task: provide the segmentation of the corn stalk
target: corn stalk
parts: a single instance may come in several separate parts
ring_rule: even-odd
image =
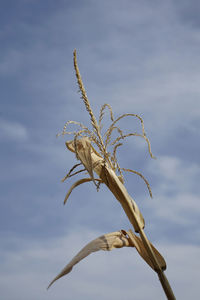
[[[92,252],[100,250],[111,250],[113,248],[119,248],[125,246],[135,247],[140,255],[157,274],[162,286],[168,300],[175,300],[175,297],[168,281],[164,273],[166,266],[165,260],[155,247],[149,241],[144,231],[145,223],[144,219],[136,203],[129,194],[125,188],[122,170],[131,172],[140,176],[146,184],[151,197],[151,190],[148,182],[142,174],[134,170],[120,168],[116,156],[116,149],[123,144],[119,142],[130,136],[142,137],[147,143],[150,156],[153,157],[151,150],[150,143],[146,135],[142,118],[135,114],[125,114],[115,119],[114,118],[111,107],[107,104],[103,105],[100,111],[99,123],[97,122],[90,105],[81,77],[77,64],[76,49],[74,52],[74,64],[78,85],[81,92],[82,98],[91,119],[92,131],[79,122],[69,121],[65,124],[62,134],[74,134],[74,139],[66,143],[66,148],[76,154],[76,158],[81,162],[71,168],[67,175],[63,179],[63,181],[83,171],[88,171],[89,177],[81,179],[74,183],[68,192],[63,203],[66,203],[70,194],[75,187],[86,182],[93,181],[98,190],[100,184],[105,184],[119,202],[133,227],[135,232],[140,236],[135,235],[132,230],[127,231],[123,230],[113,233],[107,234],[90,243],[80,251],[77,255],[56,277],[49,286],[56,280],[70,272],[75,264]],[[142,133],[134,133],[124,134],[120,128],[116,124],[120,119],[130,116],[137,118],[141,123],[142,129]],[[108,108],[110,112],[111,124],[103,137],[101,133],[101,124],[105,108]],[[70,124],[75,124],[80,127],[80,131],[71,132],[65,131]],[[119,132],[119,137],[112,142],[111,139],[113,131]],[[114,146],[113,154],[107,151],[108,144]],[[76,172],[72,173],[78,165],[83,165],[84,168]],[[105,241],[109,247],[105,249]],[[97,150],[93,146],[94,144],[97,148]],[[93,175],[96,174],[97,178]]]

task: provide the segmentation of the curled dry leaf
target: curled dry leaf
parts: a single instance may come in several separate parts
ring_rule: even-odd
[[[128,193],[124,185],[120,180],[116,174],[112,169],[107,167],[103,167],[100,178],[101,178],[111,191],[114,195],[117,200],[119,201],[123,208],[129,220],[133,226],[136,232],[139,232],[140,228],[144,228],[145,224],[144,218],[143,217],[136,203]]]
[[[64,200],[64,204],[66,203],[70,195],[74,188],[82,184],[82,183],[89,182],[95,180],[101,182],[101,180],[99,179],[84,178],[82,178],[84,179],[81,179],[77,181],[72,185],[67,194]]]
[[[58,279],[67,274],[72,270],[73,266],[79,262],[93,252],[99,251],[100,250],[109,251],[113,249],[114,248],[120,248],[126,246],[130,246],[129,241],[124,233],[126,232],[124,231],[116,231],[118,232],[114,232],[103,235],[92,241],[85,246],[70,262],[53,280],[49,285],[48,288]]]
[[[77,145],[75,150],[74,141],[70,141],[66,143],[67,148],[71,151],[77,154],[78,157],[87,170],[90,175],[92,169],[100,178],[107,186],[111,191],[122,206],[131,223],[134,227],[135,231],[138,232],[140,228],[144,228],[144,219],[137,205],[128,193],[123,183],[121,182],[116,174],[108,164],[97,152],[92,146],[90,141],[88,137],[83,137],[76,141]]]
[[[48,288],[57,280],[70,272],[75,264],[76,264],[93,252],[99,251],[100,250],[109,251],[116,248],[129,247],[135,247],[142,258],[154,269],[153,265],[148,255],[141,239],[130,231],[121,230],[103,235],[92,241],[85,246],[65,267],[51,282],[48,287]],[[166,265],[164,259],[158,251],[151,245],[158,260],[162,269],[166,269]]]
[[[133,230],[129,230],[127,233],[128,237],[129,235],[129,241],[130,245],[134,246],[140,255],[146,262],[151,268],[155,270],[154,266],[149,256],[141,238],[136,235],[131,231]],[[164,270],[166,269],[166,263],[163,257],[154,246],[150,243],[152,249],[161,269]]]

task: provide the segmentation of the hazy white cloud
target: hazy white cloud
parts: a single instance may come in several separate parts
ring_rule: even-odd
[[[101,252],[92,254],[76,266],[74,268],[70,274],[57,281],[47,292],[46,288],[49,282],[87,242],[101,234],[81,227],[79,232],[75,231],[68,235],[62,237],[39,241],[26,239],[26,240],[10,237],[2,240],[5,250],[1,250],[1,256],[3,259],[0,275],[1,296],[8,300],[17,299],[48,299],[66,299],[66,295],[74,299],[81,297],[84,299],[108,299],[112,298],[119,299],[125,298],[132,299],[134,294],[135,299],[145,300],[148,294],[149,299],[161,298],[164,297],[156,275],[141,259],[135,250],[126,248],[114,250],[110,252]],[[190,245],[162,244],[157,246],[166,259],[169,267],[167,275],[177,297],[187,300],[192,291],[194,299],[198,294],[198,271],[200,266],[198,261],[199,247]],[[12,245],[12,248],[6,249],[7,245]]]
[[[158,181],[159,182],[154,190],[154,193],[156,200],[146,203],[147,206],[152,209],[153,214],[154,214],[164,221],[173,222],[182,226],[197,226],[199,218],[200,210],[200,206],[199,197],[196,192],[195,186],[199,177],[200,169],[198,165],[194,164],[190,164],[179,159],[175,157],[164,156],[158,158],[154,163],[156,167],[151,168],[150,172],[155,175]]]
[[[8,13],[4,26],[0,33],[3,54],[1,55],[0,72],[3,84],[1,90],[4,101],[0,114],[11,113],[13,121],[0,119],[0,136],[2,141],[16,142],[12,148],[4,142],[2,166],[4,170],[1,175],[3,186],[1,218],[6,233],[9,227],[20,237],[3,240],[4,249],[1,253],[4,259],[0,273],[0,288],[6,300],[65,299],[135,299],[145,300],[150,294],[152,299],[162,299],[164,296],[157,279],[133,250],[125,249],[108,253],[95,253],[75,267],[69,276],[60,280],[47,293],[46,288],[49,282],[83,245],[104,232],[96,232],[82,228],[83,223],[90,228],[111,228],[116,230],[128,222],[120,206],[104,186],[97,195],[95,187],[89,184],[76,189],[72,194],[63,213],[59,209],[69,186],[76,178],[57,187],[59,181],[76,162],[74,155],[67,152],[64,142],[72,137],[54,139],[57,132],[61,130],[66,120],[76,120],[88,125],[89,117],[77,91],[76,79],[73,68],[73,49],[77,48],[78,62],[87,93],[96,114],[103,103],[111,103],[115,117],[126,112],[139,114],[143,116],[147,135],[151,139],[153,153],[158,159],[148,164],[149,158],[143,162],[143,153],[147,156],[147,144],[141,139],[128,138],[121,152],[121,166],[135,168],[148,178],[152,186],[154,198],[138,204],[147,217],[146,231],[150,229],[148,217],[152,216],[151,227],[164,228],[167,232],[164,239],[160,231],[156,241],[164,240],[166,244],[157,246],[164,252],[169,268],[167,272],[178,299],[198,298],[198,247],[191,243],[198,243],[200,206],[199,202],[199,118],[200,114],[199,55],[199,21],[195,1],[188,7],[186,0],[177,4],[170,0],[162,2],[154,1],[80,1],[76,2],[60,1],[46,7],[40,1],[24,0],[12,7],[16,16],[10,17],[10,8],[6,8]],[[141,130],[134,120],[129,118],[119,123],[128,133]],[[65,226],[69,224],[78,224],[80,231],[67,227],[68,232],[72,230],[71,234],[59,238],[55,237],[56,227],[60,230]],[[52,238],[44,238],[41,242],[31,238],[38,230],[44,232],[50,226],[53,231]],[[144,188],[141,178],[130,178],[128,191],[139,192],[139,184]],[[191,227],[192,241],[188,246],[188,237],[182,233],[181,238],[177,228],[185,230]],[[30,239],[20,238],[24,231],[30,232]],[[177,239],[183,245],[173,245],[168,242]],[[182,141],[188,144],[187,148],[182,147]],[[15,199],[16,206],[11,200]],[[23,218],[24,211],[27,217]],[[169,232],[173,226],[173,232]]]
[[[0,120],[0,135],[1,139],[10,140],[12,140],[16,142],[19,141],[24,141],[28,139],[28,132],[26,127],[18,122],[13,121],[9,121],[1,119]]]
[[[177,193],[181,193],[185,192],[186,193],[190,192],[193,193],[194,186],[200,174],[200,168],[197,164],[188,162],[180,159],[176,157],[168,156],[160,156],[154,163],[155,167],[151,168],[151,172],[159,178],[162,178],[162,182],[159,188],[160,192],[164,194],[167,192],[167,187]]]
[[[166,230],[169,224],[176,224],[180,225],[184,228],[190,226],[194,227],[198,226],[199,222],[200,206],[199,201],[199,197],[192,194],[187,193],[180,193],[176,195],[169,195],[163,196],[163,194],[156,193],[156,201],[151,201],[153,202],[148,204],[152,210],[154,215],[158,217],[165,225]],[[165,224],[167,220],[168,225]],[[198,239],[198,235],[194,235],[197,237]]]

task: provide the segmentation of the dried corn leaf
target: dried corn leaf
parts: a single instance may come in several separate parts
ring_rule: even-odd
[[[100,250],[109,251],[116,248],[129,247],[135,247],[140,255],[147,263],[150,267],[154,269],[153,265],[148,255],[141,239],[137,236],[130,230],[128,231],[122,230],[103,235],[92,241],[85,246],[64,268],[51,282],[48,287],[49,288],[55,281],[71,272],[72,268],[83,259],[92,253]],[[162,269],[166,269],[166,264],[164,259],[161,255],[151,243],[151,246],[157,258]]]
[[[67,274],[72,270],[73,266],[79,262],[93,252],[99,251],[100,250],[109,251],[115,248],[120,248],[126,246],[130,246],[130,242],[126,235],[126,231],[122,230],[124,231],[119,231],[106,234],[101,236],[87,244],[66,266],[51,282],[48,287],[48,288],[57,280],[63,276]]]
[[[139,232],[140,228],[144,228],[145,223],[142,215],[136,203],[135,202],[128,193],[124,185],[119,179],[115,172],[110,168],[105,167],[102,171],[100,178],[101,178],[111,191],[122,206],[126,214],[134,228],[136,232]]]
[[[81,179],[77,181],[72,185],[67,194],[64,200],[64,204],[66,203],[70,195],[74,188],[75,188],[83,183],[93,181],[93,179],[89,178],[84,178],[82,179]],[[94,180],[102,182],[101,181],[100,179],[95,179]]]
[[[79,164],[75,164],[65,176],[61,181],[62,182],[63,182],[70,177],[74,176],[75,175],[78,173],[83,172],[81,171],[85,171],[85,169],[80,170],[72,174],[73,170],[79,166],[83,164],[81,163],[77,163]]]
[[[134,245],[140,255],[147,263],[151,268],[155,270],[154,266],[150,259],[146,249],[143,243],[143,242],[140,237],[136,236],[130,229],[127,233],[130,239],[130,244],[132,243],[133,247]],[[166,263],[163,257],[154,246],[150,243],[152,249],[156,258],[161,269],[164,270],[166,269]]]
[[[139,232],[139,228],[144,228],[144,219],[137,205],[128,193],[123,183],[119,179],[115,172],[109,167],[107,163],[104,162],[104,160],[96,151],[91,145],[90,140],[86,137],[77,140],[77,146],[75,151],[74,141],[67,142],[66,145],[69,150],[73,152],[77,151],[79,155],[77,155],[87,170],[90,170],[92,164],[93,171],[97,173],[101,179],[107,186],[111,191],[122,206],[136,232]],[[88,147],[91,150],[88,153]]]
[[[101,167],[99,163],[104,164],[104,161],[100,154],[93,148],[89,139],[90,138],[84,137],[82,138],[77,140],[76,142],[76,146],[75,148],[74,141],[70,141],[66,142],[66,146],[71,152],[76,153],[76,154],[90,175],[91,177],[92,175],[94,170],[98,175],[101,173]]]

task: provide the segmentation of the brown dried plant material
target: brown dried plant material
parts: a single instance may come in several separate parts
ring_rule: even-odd
[[[141,137],[147,142],[149,154],[153,159],[154,157],[151,151],[151,146],[144,129],[144,123],[142,118],[136,114],[124,114],[115,119],[112,112],[112,108],[108,104],[104,104],[100,110],[99,123],[96,119],[90,105],[81,77],[77,63],[76,50],[74,52],[74,64],[78,85],[82,96],[81,97],[90,116],[92,131],[79,122],[73,121],[68,121],[64,126],[62,135],[69,134],[74,134],[74,139],[66,143],[67,148],[75,154],[80,163],[73,166],[66,176],[61,180],[64,181],[68,178],[80,173],[85,170],[89,173],[89,178],[83,178],[74,183],[66,195],[64,203],[66,202],[73,189],[79,185],[85,182],[93,181],[98,190],[100,183],[104,183],[108,187],[115,197],[120,203],[135,231],[139,233],[140,237],[136,235],[130,230],[127,232],[123,230],[113,233],[105,235],[93,241],[83,248],[74,258],[49,285],[50,286],[54,281],[70,272],[75,264],[91,253],[100,250],[110,250],[114,248],[119,248],[125,246],[135,247],[140,255],[146,262],[157,274],[164,290],[168,300],[175,300],[175,297],[168,281],[163,271],[166,269],[166,264],[164,259],[161,255],[149,241],[143,229],[145,224],[144,219],[137,205],[128,193],[125,187],[123,175],[122,171],[134,173],[142,178],[146,184],[149,191],[150,196],[152,196],[151,190],[148,182],[144,176],[136,170],[120,168],[116,155],[116,151],[123,143],[121,141],[131,136]],[[115,123],[126,117],[134,117],[140,121],[142,129],[142,133],[124,133]],[[111,124],[103,136],[101,132],[102,126],[101,122],[103,118],[105,108],[109,108]],[[73,124],[79,127],[79,131],[66,131],[67,127]],[[85,167],[77,172],[72,173],[75,168],[81,164]],[[111,142],[112,135],[115,130],[120,135]],[[108,152],[108,146],[113,147],[112,152]],[[94,173],[98,174],[98,179],[94,178]],[[97,147],[98,152],[93,146]]]
[[[152,262],[149,258],[145,248],[141,239],[130,231],[126,232],[125,230],[121,230],[103,235],[92,241],[85,246],[64,268],[51,282],[48,287],[49,288],[55,281],[71,272],[72,268],[83,259],[92,253],[101,250],[108,251],[112,250],[116,248],[129,247],[135,247],[140,255],[147,263],[150,267],[154,269]],[[163,257],[161,255],[152,245],[154,251],[160,263],[162,269],[166,269],[166,264]]]
[[[128,137],[133,136],[141,137],[147,142],[148,146],[149,153],[152,158],[156,158],[152,155],[150,143],[147,137],[145,132],[143,119],[139,115],[130,113],[126,113],[122,115],[115,119],[112,110],[111,106],[109,104],[105,104],[101,107],[98,122],[93,112],[84,87],[77,63],[76,50],[74,50],[74,66],[78,84],[81,93],[81,97],[88,112],[90,116],[91,126],[92,124],[92,130],[90,130],[80,122],[70,120],[66,122],[63,129],[62,134],[63,135],[67,134],[74,135],[75,149],[76,147],[76,139],[87,136],[94,145],[97,146],[99,152],[101,156],[104,160],[109,166],[112,170],[119,172],[121,181],[124,181],[122,171],[117,160],[116,153],[116,149],[124,143],[115,144],[120,140],[124,140]],[[120,128],[116,124],[122,119],[128,117],[132,117],[137,119],[141,124],[142,129],[142,133],[130,133],[124,134]],[[103,136],[101,131],[102,127],[102,121],[104,114],[105,108],[108,108],[110,114],[111,124]],[[67,127],[74,124],[80,128],[80,129],[76,131],[66,131]],[[114,141],[111,141],[113,131],[117,131],[119,135]],[[92,179],[93,177],[93,170],[87,169]],[[113,147],[112,153],[107,151],[108,146]],[[150,192],[150,187],[146,179],[145,182]],[[143,177],[138,174],[138,172],[134,172],[139,176],[144,179]],[[93,179],[94,184],[98,187]],[[67,176],[63,178],[65,180]]]
[[[67,265],[51,282],[48,287],[48,288],[57,280],[63,276],[67,274],[72,270],[73,266],[79,262],[93,252],[99,251],[100,250],[109,251],[115,248],[121,248],[125,246],[129,248],[130,244],[129,240],[124,233],[126,231],[116,231],[118,232],[114,232],[103,235],[92,241],[85,246]]]
[[[97,152],[92,146],[90,141],[86,136],[76,141],[76,148],[73,140],[66,143],[67,148],[71,151],[75,153],[87,170],[93,170],[107,186],[111,191],[122,206],[126,214],[134,228],[136,232],[139,232],[139,228],[144,228],[144,219],[137,205],[128,193],[124,185],[121,181],[116,174],[104,160]]]
[[[94,181],[90,178],[84,178],[82,179],[81,179],[77,181],[72,185],[67,194],[64,200],[64,204],[66,203],[73,189],[82,184],[82,183]],[[100,182],[102,182],[102,180],[100,179],[93,179]]]
[[[151,260],[143,243],[143,242],[140,237],[139,237],[132,232],[132,230],[128,230],[127,234],[129,238],[130,245],[133,245],[136,249],[140,255],[146,262],[151,268],[155,270],[155,267]],[[152,249],[156,257],[160,267],[162,270],[166,270],[166,263],[163,257],[154,246],[150,243]]]

